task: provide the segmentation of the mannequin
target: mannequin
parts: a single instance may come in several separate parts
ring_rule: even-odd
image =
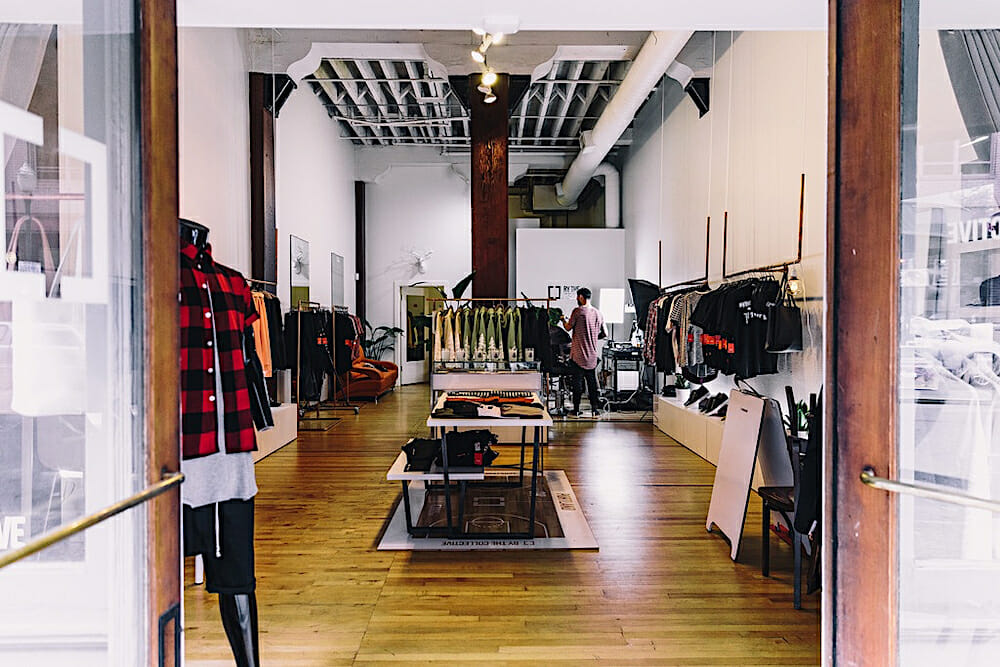
[[[185,555],[201,554],[205,561],[207,590],[218,594],[221,619],[238,667],[259,667],[258,622],[253,565],[253,500],[256,488],[251,451],[256,449],[253,425],[259,417],[249,409],[236,410],[237,405],[248,405],[242,394],[253,395],[248,368],[255,358],[251,323],[256,316],[245,280],[238,272],[214,262],[208,242],[209,228],[194,221],[179,219],[181,262],[181,404],[182,468],[187,478],[182,488]],[[253,357],[247,357],[247,339]],[[265,403],[268,421],[270,416],[269,404]],[[242,348],[244,354],[229,354]]]

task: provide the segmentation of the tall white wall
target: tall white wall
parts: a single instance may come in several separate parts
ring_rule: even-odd
[[[367,250],[367,318],[373,326],[393,325],[399,298],[396,285],[425,281],[443,285],[449,290],[471,271],[471,210],[469,185],[460,174],[447,163],[437,164],[399,164],[393,166],[375,182],[366,184]],[[426,274],[419,274],[415,267],[410,251],[422,254],[432,252],[427,261]]]
[[[214,259],[248,275],[250,267],[250,187],[249,164],[248,78],[243,30],[231,29],[186,28],[179,30],[178,42],[179,179],[181,216],[209,226]]]
[[[824,32],[746,32],[717,34],[717,60],[712,76],[711,111],[702,118],[676,82],[666,79],[635,122],[635,139],[623,167],[623,222],[628,235],[626,265],[631,275],[665,285],[705,275],[706,218],[711,216],[710,277],[716,283],[722,276],[724,212],[729,212],[727,272],[791,260],[796,254],[801,173],[806,173],[803,260],[800,273],[808,297],[820,297],[824,293],[826,205],[827,38]],[[805,352],[787,356],[780,375],[760,379],[754,384],[774,396],[783,397],[782,385],[791,382],[799,395],[818,390],[822,382],[822,301],[810,300],[804,304]]]
[[[309,241],[310,267],[310,299],[326,306],[331,305],[331,251],[344,256],[345,302],[353,310],[355,306],[355,148],[351,141],[340,136],[337,123],[328,116],[323,106],[304,83],[292,93],[280,111],[275,128],[276,214],[278,242],[278,292],[285,310],[294,306],[290,302],[290,234]]]

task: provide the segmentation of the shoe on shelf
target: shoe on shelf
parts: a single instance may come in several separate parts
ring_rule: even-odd
[[[702,385],[697,388],[692,390],[687,400],[685,401],[684,406],[687,407],[692,405],[709,394],[709,390]]]
[[[665,397],[671,397],[675,398],[677,396],[676,387],[672,386],[664,386],[660,394]]]
[[[719,410],[725,408],[728,402],[728,396],[721,393],[713,397],[709,406],[709,409],[705,412],[708,414],[717,416]]]
[[[727,416],[727,412],[728,404],[724,404],[719,408],[717,409],[713,416],[720,418],[724,420]]]

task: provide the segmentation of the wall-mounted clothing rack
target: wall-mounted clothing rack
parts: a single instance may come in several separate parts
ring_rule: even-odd
[[[711,225],[711,217],[707,215],[706,222],[705,268],[703,277],[688,280],[680,282],[664,287],[660,289],[661,294],[678,288],[702,285],[707,284],[709,276],[710,259]],[[660,244],[661,251],[660,256],[662,262],[662,240]]]
[[[728,210],[724,215],[723,252],[723,267],[722,276],[724,280],[760,273],[782,272],[786,275],[790,266],[800,264],[802,260],[803,230],[804,220],[805,173],[802,173],[800,179],[800,191],[799,208],[797,254],[794,260],[776,263],[735,272],[731,274],[727,272],[728,236]]]

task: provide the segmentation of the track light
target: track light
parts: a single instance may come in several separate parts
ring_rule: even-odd
[[[485,36],[486,32],[483,28],[479,27],[476,27],[471,30],[478,36]]]
[[[485,63],[485,56],[480,50],[476,49],[476,50],[471,51],[471,55],[472,59],[478,63]]]
[[[502,40],[504,37],[504,33],[500,32],[499,32],[492,35],[492,43],[495,44],[499,44]]]
[[[488,86],[482,84],[477,87],[477,90],[485,95],[489,95],[492,94],[492,87]]]
[[[484,103],[489,104],[495,103],[497,99],[496,95],[491,92],[490,93],[484,96]]]
[[[487,86],[493,86],[497,82],[498,78],[497,74],[491,69],[489,69],[482,74],[481,82]]]

